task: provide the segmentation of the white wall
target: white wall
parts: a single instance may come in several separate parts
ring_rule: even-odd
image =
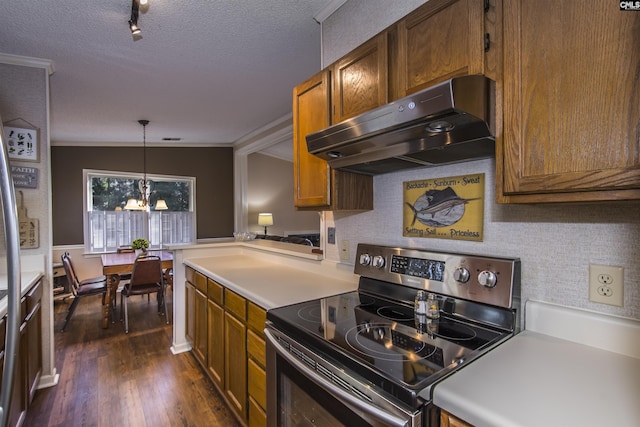
[[[292,234],[297,233],[318,233],[320,225],[319,213],[313,212],[297,211],[294,207],[293,163],[288,161],[279,159],[259,153],[253,153],[248,156],[248,187],[247,191],[248,209],[248,230],[264,234],[264,227],[257,224],[259,212],[272,212],[275,225],[268,227],[267,234],[283,236],[287,233]]]
[[[534,299],[640,319],[640,202],[606,202],[586,204],[499,205],[494,202],[495,165],[493,160],[481,160],[472,162],[376,176],[374,180],[374,210],[359,214],[327,213],[325,226],[336,226],[337,241],[346,240],[350,241],[351,264],[353,264],[356,244],[361,242],[514,257],[522,259],[522,300]],[[420,238],[406,238],[402,237],[403,181],[460,175],[472,173],[486,173],[484,241],[480,243]],[[388,2],[383,0],[350,0],[323,23],[323,49],[326,66],[392,23],[421,1]],[[592,303],[588,299],[588,263],[624,266],[624,308]],[[339,260],[338,245],[324,245],[327,259]],[[403,6],[402,15],[396,17],[399,4]]]
[[[19,204],[23,200],[29,218],[37,219],[39,224],[39,248],[21,249],[21,256],[40,256],[44,257],[45,275],[43,282],[42,317],[43,370],[40,382],[41,386],[51,385],[58,380],[54,363],[53,307],[51,279],[52,275],[51,242],[51,202],[49,117],[49,73],[51,69],[49,61],[0,54],[0,114],[5,125],[38,129],[39,162],[22,162],[11,160],[12,165],[36,168],[38,172],[38,181],[37,188],[16,188],[16,197]]]

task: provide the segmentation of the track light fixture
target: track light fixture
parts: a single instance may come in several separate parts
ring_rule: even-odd
[[[140,5],[146,5],[148,2],[148,0],[132,0],[132,4],[130,20],[128,22],[132,35],[136,36],[141,34],[141,30],[138,24],[139,11]]]

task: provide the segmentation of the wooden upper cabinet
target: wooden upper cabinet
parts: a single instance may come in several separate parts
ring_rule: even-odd
[[[484,74],[496,81],[499,76],[498,56],[492,55],[485,55],[485,39],[489,44],[488,52],[499,50],[495,44],[500,41],[499,21],[496,16],[496,0],[492,0],[485,11],[485,0],[430,0],[398,22],[396,29],[397,47],[393,48],[392,70],[393,82],[392,94],[394,99],[400,98],[456,76],[476,74]]]
[[[357,48],[339,60],[331,66],[332,74],[332,123],[337,123],[371,110],[388,102],[388,92],[387,75],[388,63],[387,34],[383,32]]]
[[[293,136],[294,170],[294,203],[296,208],[303,210],[373,210],[373,180],[371,176],[357,174],[331,169],[326,161],[307,152],[306,135],[324,129],[330,125],[330,71],[327,68],[293,89]]]
[[[640,13],[620,11],[617,4],[607,0],[591,1],[587,7],[581,2],[558,2],[554,0],[504,0],[504,83],[503,104],[504,126],[502,144],[497,144],[497,198],[499,202],[548,202],[640,199],[640,48]]]
[[[330,169],[326,161],[307,152],[306,135],[323,129],[330,125],[330,74],[328,70],[323,70],[295,88],[293,92],[293,142],[294,164],[294,203],[296,207],[321,207],[330,205]]]

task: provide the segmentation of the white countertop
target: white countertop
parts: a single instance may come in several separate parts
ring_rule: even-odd
[[[477,427],[520,426],[597,426],[640,427],[640,356],[637,352],[640,339],[640,322],[535,302],[526,306],[533,314],[525,313],[527,329],[446,379],[435,388],[433,403]],[[611,330],[599,342],[616,341],[607,343],[608,349],[582,344]],[[555,324],[560,336],[552,336],[551,323]]]
[[[259,305],[263,308],[268,309],[351,291],[357,289],[357,282],[333,278],[299,268],[274,263],[247,255],[230,255],[213,257],[185,259],[184,263],[210,277],[231,290]]]

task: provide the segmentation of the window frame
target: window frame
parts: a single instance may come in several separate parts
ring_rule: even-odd
[[[83,169],[83,235],[85,252],[91,254],[98,254],[106,252],[93,250],[91,245],[90,214],[93,210],[93,202],[91,181],[93,177],[101,177],[140,180],[146,177],[144,173],[120,171],[113,171],[90,169]],[[183,181],[189,183],[189,210],[184,212],[190,212],[192,225],[190,229],[189,243],[195,243],[197,234],[196,186],[196,177],[158,174],[151,174],[147,173],[146,179],[156,182],[167,181]],[[155,211],[151,212],[145,210],[143,211],[124,211],[127,212],[134,212],[142,214],[143,231],[142,236],[135,236],[149,239],[151,217],[157,212],[161,215],[163,211]],[[150,241],[150,249],[160,249],[164,245],[154,246]]]

